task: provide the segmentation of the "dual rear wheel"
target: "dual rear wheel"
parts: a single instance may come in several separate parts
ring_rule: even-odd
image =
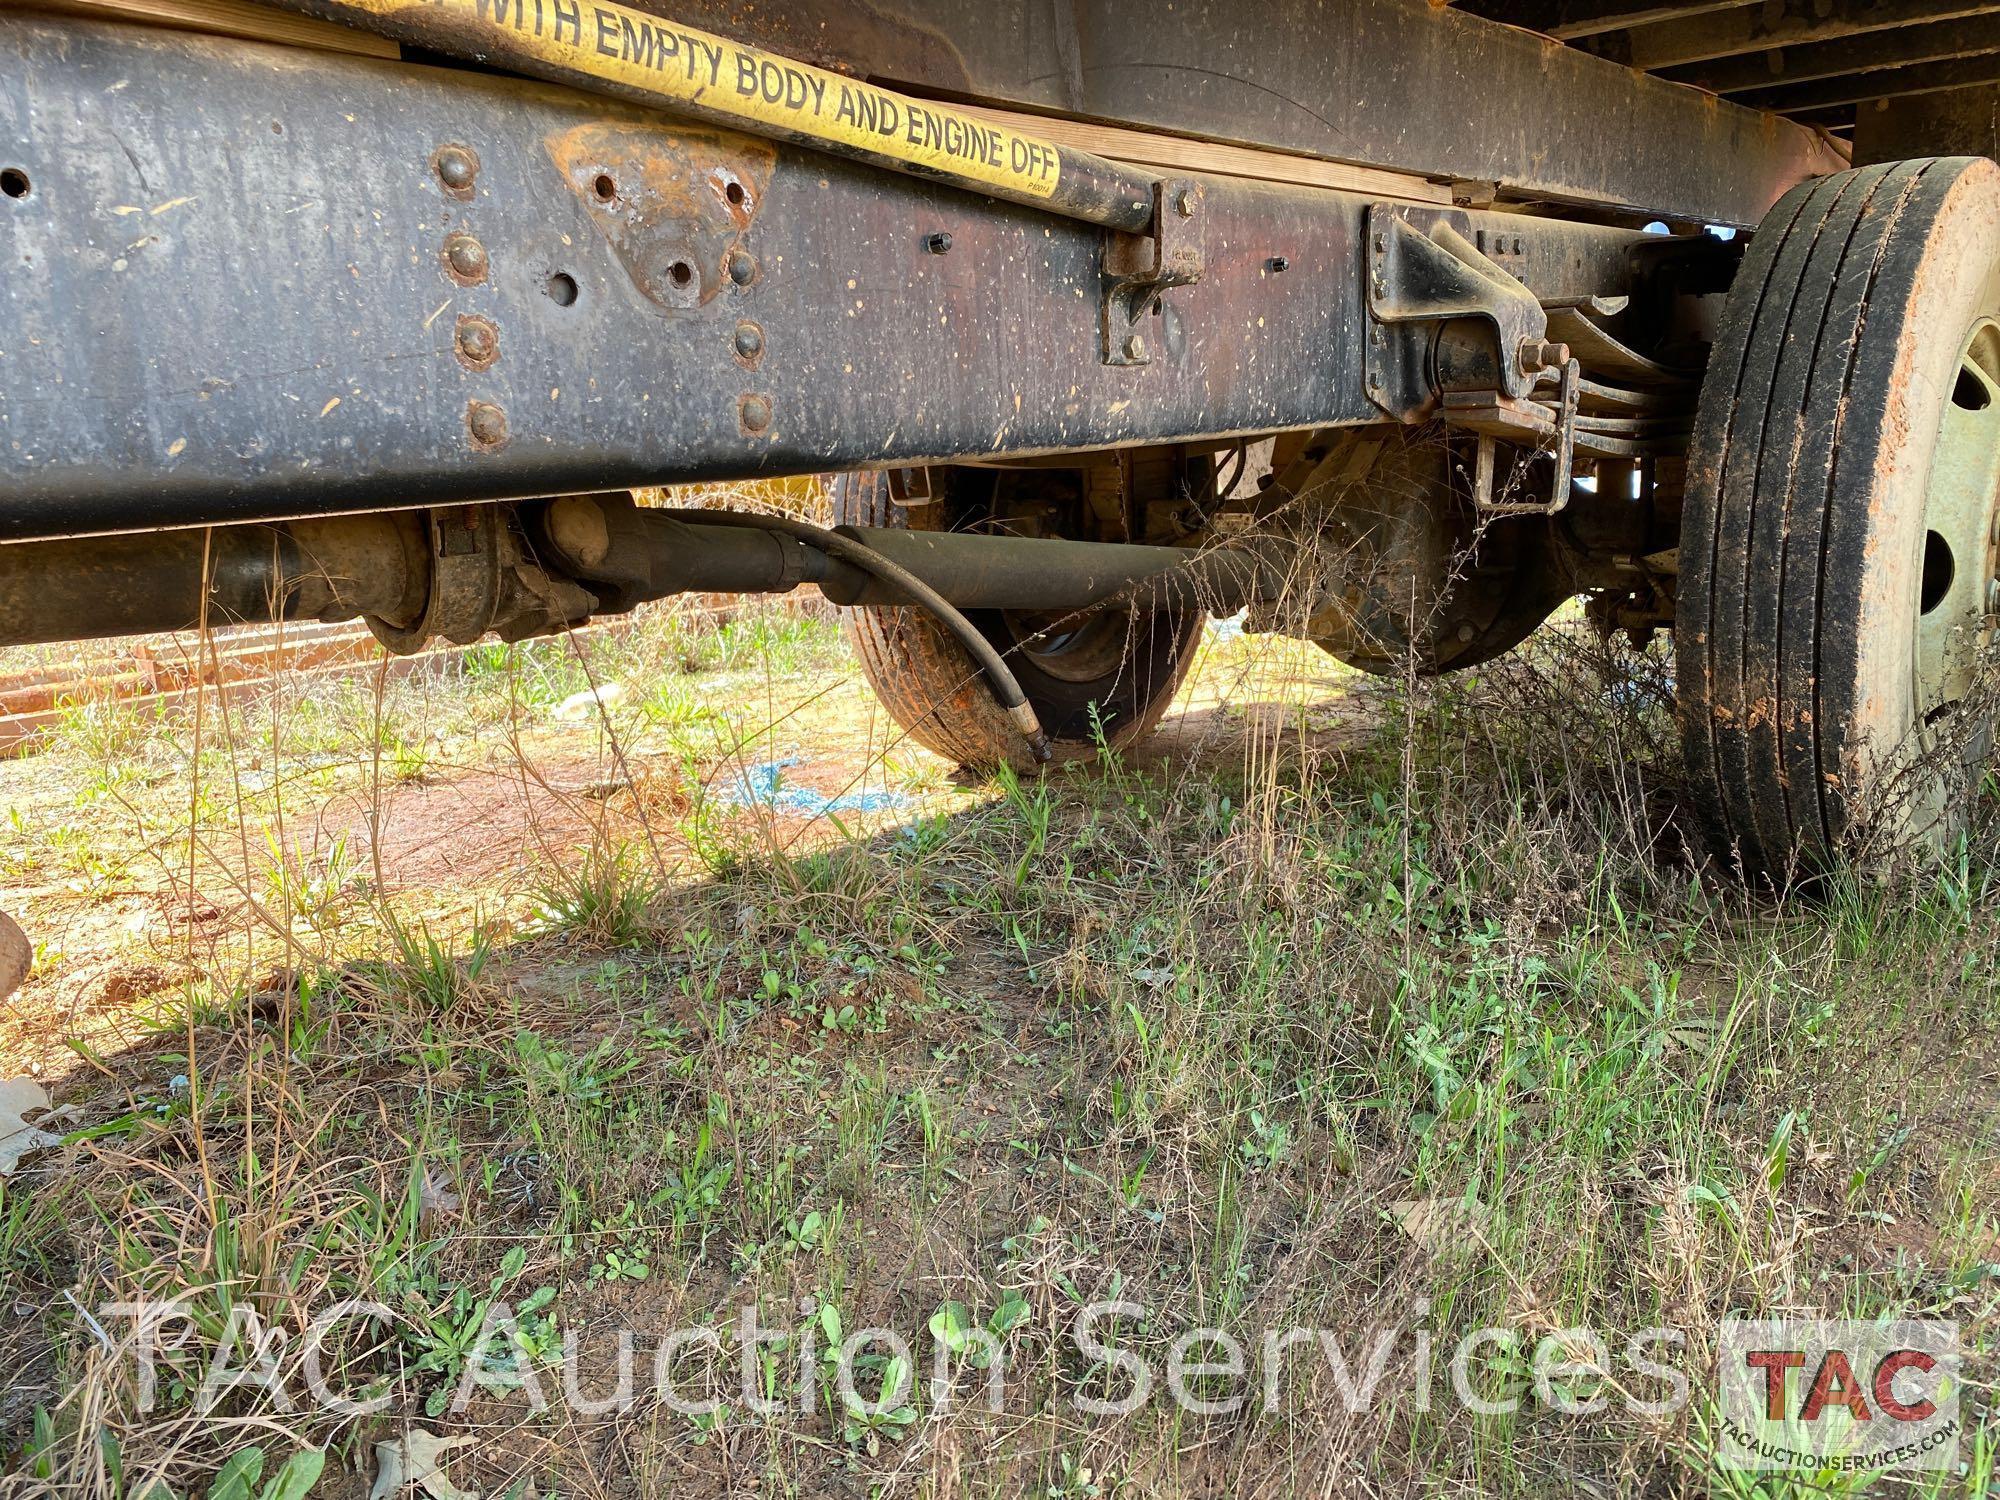
[[[1761,226],[1731,291],[1709,367],[1689,459],[1676,625],[1679,710],[1690,782],[1713,841],[1751,873],[1777,879],[1911,843],[1940,846],[1956,836],[1991,744],[1992,709],[1980,682],[2000,597],[2000,168],[1981,158],[1938,158],[1866,167],[1802,185],[1780,202]]]

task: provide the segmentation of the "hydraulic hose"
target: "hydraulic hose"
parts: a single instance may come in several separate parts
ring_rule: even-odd
[[[920,578],[867,546],[831,530],[787,517],[732,511],[684,510],[669,512],[675,519],[691,524],[732,526],[778,532],[880,578],[935,615],[953,634],[986,675],[994,695],[1025,740],[1037,762],[1051,761],[1054,749],[1012,671],[997,650],[961,611]]]

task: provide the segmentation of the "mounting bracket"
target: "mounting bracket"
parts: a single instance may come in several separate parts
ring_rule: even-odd
[[[1367,307],[1371,324],[1364,350],[1364,380],[1370,400],[1399,420],[1411,423],[1430,415],[1437,401],[1431,350],[1435,334],[1445,323],[1476,318],[1490,325],[1495,339],[1492,382],[1501,397],[1526,400],[1536,383],[1536,373],[1524,365],[1520,352],[1547,333],[1547,317],[1539,302],[1523,283],[1486,256],[1467,235],[1471,220],[1463,213],[1414,205],[1375,202],[1367,211]]]
[[[1203,191],[1199,184],[1189,179],[1164,179],[1154,184],[1154,227],[1150,236],[1109,231],[1105,242],[1103,262],[1105,282],[1101,303],[1101,351],[1105,365],[1134,366],[1149,364],[1152,357],[1142,323],[1158,306],[1165,289],[1198,283],[1205,274],[1201,211]]]

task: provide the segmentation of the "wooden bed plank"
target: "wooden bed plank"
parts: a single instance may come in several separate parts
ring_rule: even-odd
[[[1449,187],[1419,176],[1335,162],[1314,157],[1206,141],[1148,131],[955,102],[952,107],[1073,148],[1084,150],[1122,163],[1173,172],[1227,176],[1284,184],[1334,189],[1370,195],[1441,204],[1451,203]]]
[[[33,0],[32,10],[110,20],[133,21],[241,38],[388,59],[401,57],[396,43],[369,33],[236,0]]]

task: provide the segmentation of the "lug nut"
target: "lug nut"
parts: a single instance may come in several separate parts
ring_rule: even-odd
[[[448,189],[457,194],[469,194],[473,188],[479,164],[470,150],[460,145],[449,145],[440,149],[434,160],[434,169],[441,183]]]
[[[504,445],[508,437],[508,429],[504,411],[490,403],[476,401],[469,404],[467,410],[467,428],[476,446],[491,449]]]
[[[485,280],[489,267],[488,256],[482,244],[470,234],[455,233],[447,237],[444,248],[447,265],[455,277],[468,284]]]

